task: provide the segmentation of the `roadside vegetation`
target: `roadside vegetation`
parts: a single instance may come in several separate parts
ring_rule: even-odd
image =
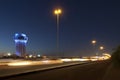
[[[111,60],[112,62],[115,66],[119,66],[120,68],[120,46],[118,46],[112,54]]]

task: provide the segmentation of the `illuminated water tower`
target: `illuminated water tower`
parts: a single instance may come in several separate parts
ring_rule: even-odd
[[[14,37],[15,44],[16,48],[16,55],[20,57],[25,57],[26,53],[26,44],[28,40],[28,38],[25,34],[21,33],[21,34],[16,33]]]

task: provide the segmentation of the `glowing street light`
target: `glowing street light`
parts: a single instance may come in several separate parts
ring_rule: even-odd
[[[100,50],[103,50],[105,48],[102,46],[100,46]]]
[[[95,39],[94,41],[93,39],[92,44],[95,45],[97,41]]]
[[[53,12],[57,15],[62,13],[62,10],[60,9],[57,9]]]
[[[57,17],[57,43],[56,48],[57,46],[57,51],[59,51],[59,17],[62,12],[62,10],[60,9],[56,9],[54,12],[54,13]]]

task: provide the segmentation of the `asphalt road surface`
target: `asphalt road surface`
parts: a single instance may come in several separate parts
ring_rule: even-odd
[[[66,62],[64,63],[50,64],[36,65],[20,66],[0,66],[0,77],[12,75],[26,73],[35,71],[39,71],[53,68],[55,67],[56,69],[57,65],[59,67],[70,65],[79,64],[88,63],[86,62]]]
[[[105,76],[106,70],[107,70],[109,65],[109,61],[101,61],[99,62],[95,62],[87,64],[79,65],[68,67],[61,68],[57,69],[50,70],[42,72],[38,72],[22,75],[10,77],[6,79],[3,80],[103,80],[104,74]]]

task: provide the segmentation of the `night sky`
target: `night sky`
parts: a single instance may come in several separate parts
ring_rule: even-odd
[[[110,52],[116,47],[120,44],[120,2],[118,2],[114,0],[66,0],[0,0],[0,52],[10,52],[14,53],[15,51],[15,46],[13,38],[15,33],[25,33],[29,38],[27,45],[27,51],[35,51],[41,53],[39,54],[48,55],[54,55],[56,50],[56,17],[53,12],[54,12],[54,9],[59,8],[63,10],[62,14],[60,16],[60,52],[64,52],[64,55],[76,56],[79,55],[79,56],[84,55],[84,56],[89,55],[93,55],[93,46],[90,41],[94,39],[97,40],[96,48],[97,48],[101,45],[105,46],[105,51]]]

